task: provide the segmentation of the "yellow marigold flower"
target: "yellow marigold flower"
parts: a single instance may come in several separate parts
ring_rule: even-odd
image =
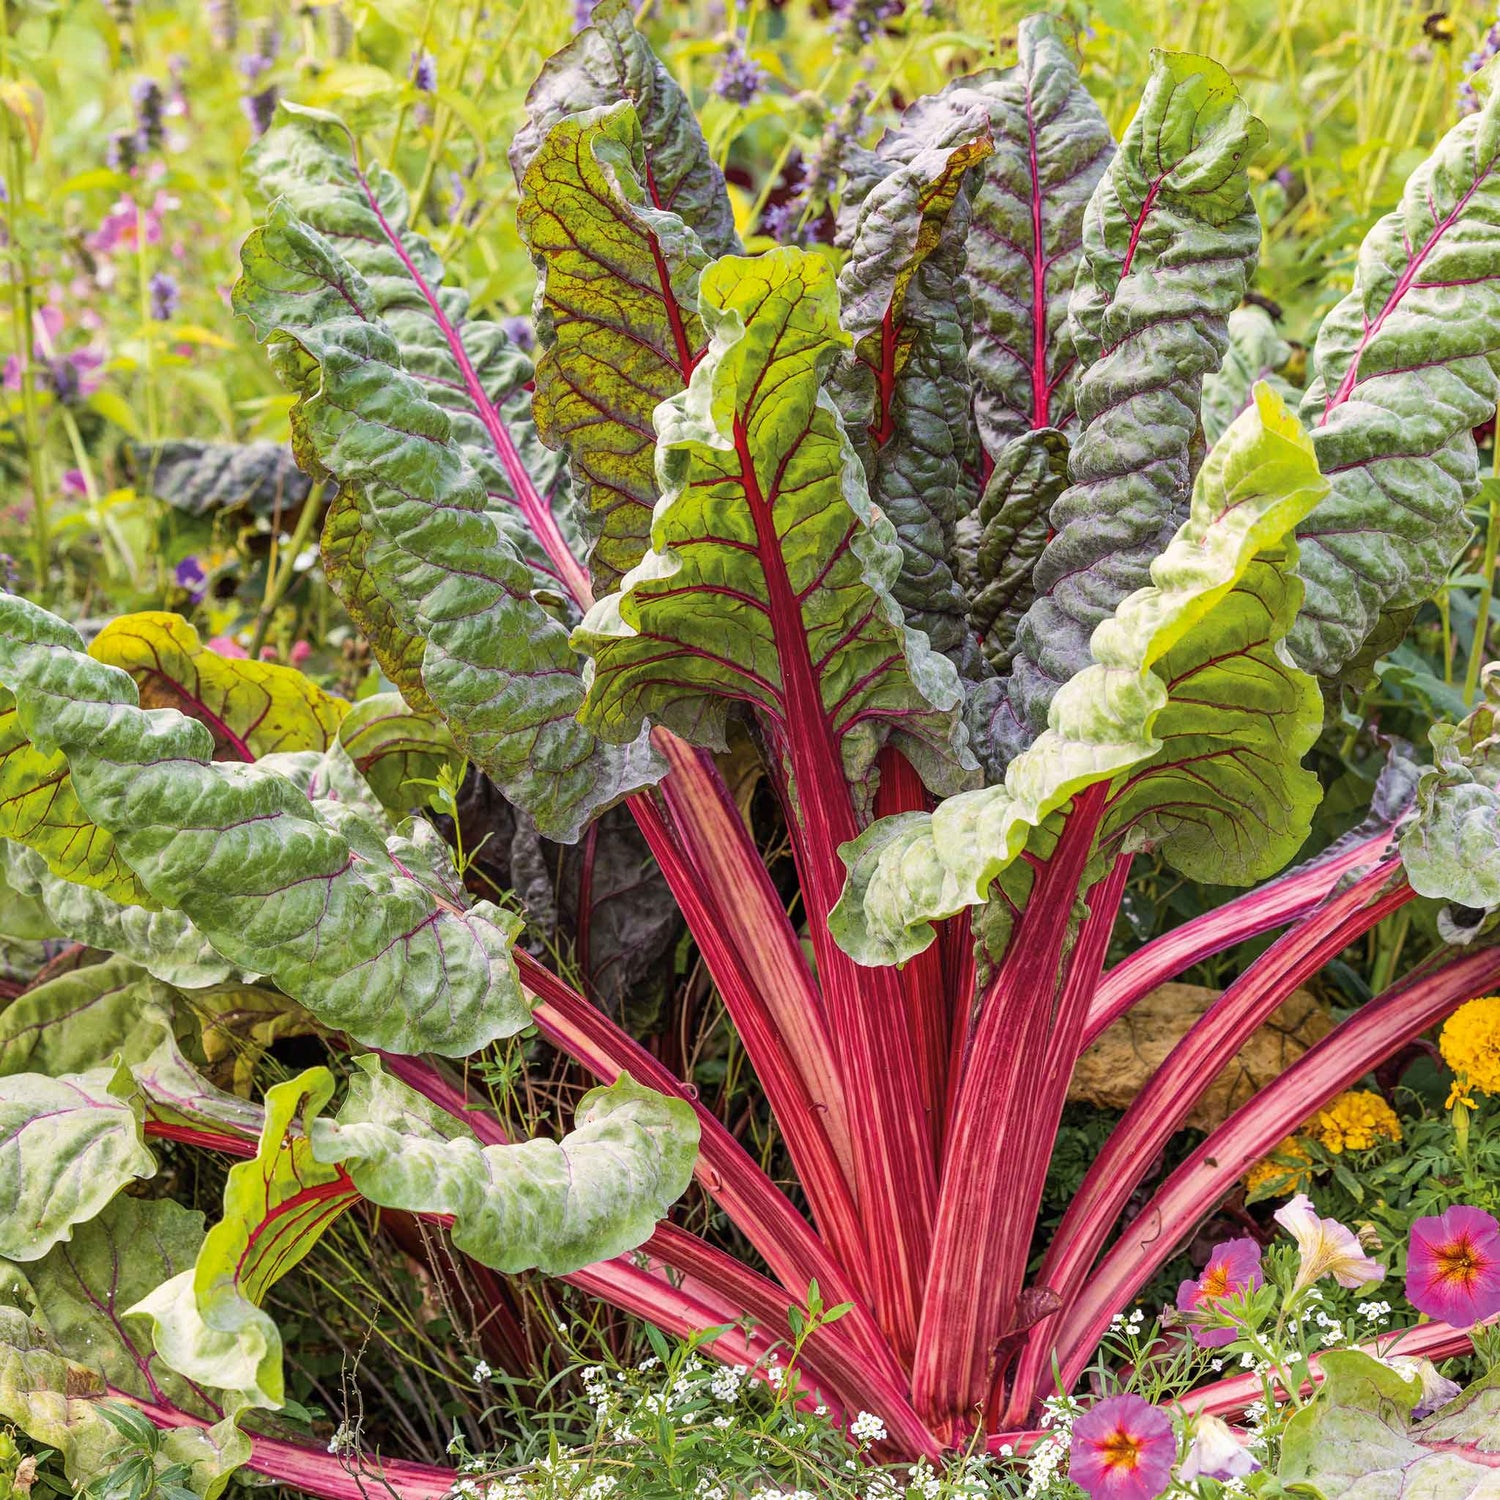
[[[1500,1094],[1500,995],[1470,1000],[1458,1008],[1446,1021],[1440,1035],[1440,1050],[1445,1061],[1465,1083],[1488,1095]]]
[[[1451,1085],[1448,1097],[1445,1102],[1445,1109],[1451,1110],[1461,1105],[1471,1110],[1478,1108],[1472,1097],[1473,1085],[1464,1079],[1456,1078]]]
[[[1331,1153],[1339,1154],[1346,1150],[1367,1150],[1382,1139],[1401,1141],[1402,1131],[1398,1117],[1380,1094],[1366,1090],[1352,1090],[1339,1095],[1315,1117],[1309,1128],[1312,1135]]]
[[[1245,1177],[1245,1185],[1248,1192],[1253,1195],[1268,1187],[1275,1191],[1286,1193],[1298,1192],[1311,1185],[1311,1158],[1297,1137],[1287,1137],[1275,1149],[1273,1155],[1254,1164]],[[1276,1157],[1285,1158],[1287,1164],[1272,1158]],[[1302,1168],[1301,1163],[1307,1163],[1307,1169]]]

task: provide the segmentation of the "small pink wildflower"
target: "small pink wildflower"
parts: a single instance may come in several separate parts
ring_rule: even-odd
[[[1500,1225],[1490,1214],[1470,1205],[1454,1205],[1439,1216],[1418,1218],[1411,1228],[1406,1286],[1407,1297],[1418,1310],[1462,1330],[1500,1314]]]
[[[1244,1237],[1224,1242],[1214,1247],[1199,1279],[1181,1282],[1175,1306],[1184,1313],[1217,1311],[1215,1304],[1222,1298],[1255,1290],[1264,1283],[1260,1260],[1260,1247],[1254,1239]],[[1194,1323],[1191,1328],[1192,1340],[1201,1347],[1217,1348],[1229,1344],[1237,1335],[1233,1327],[1206,1327]]]
[[[1096,1404],[1073,1424],[1069,1478],[1095,1500],[1155,1500],[1168,1488],[1178,1447],[1169,1417],[1137,1395],[1127,1394],[1110,1397]]]

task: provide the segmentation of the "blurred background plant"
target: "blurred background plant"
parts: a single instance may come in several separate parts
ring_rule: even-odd
[[[296,470],[287,447],[289,399],[227,301],[254,206],[243,197],[237,163],[281,99],[338,110],[356,132],[360,153],[393,169],[408,188],[414,218],[485,313],[527,346],[534,273],[514,227],[515,190],[506,155],[531,78],[591,10],[587,0],[378,0],[0,0],[0,582],[93,629],[113,614],[150,607],[181,612],[219,653],[289,661],[344,695],[365,696],[384,686],[364,644],[323,581],[316,545],[326,493]],[[1474,97],[1465,79],[1500,50],[1500,14],[1474,3],[1400,0],[1062,0],[1090,87],[1118,135],[1141,92],[1152,46],[1209,53],[1230,69],[1271,136],[1252,173],[1266,236],[1254,299],[1271,317],[1266,365],[1299,384],[1317,322],[1352,281],[1354,250],[1414,167]],[[293,1422],[336,1440],[358,1399],[367,1440],[438,1458],[446,1448],[538,1458],[556,1442],[593,1441],[608,1472],[584,1368],[638,1373],[642,1360],[691,1358],[539,1277],[480,1305],[421,1228],[349,1217],[319,1257],[278,1288],[278,1315],[296,1346]],[[1013,61],[1016,19],[1035,6],[1008,0],[642,0],[640,22],[697,107],[749,250],[793,240],[840,260],[834,240],[842,154],[874,140],[904,104],[961,74]],[[431,787],[433,813],[465,852],[475,889],[523,892],[532,921],[528,940],[715,1101],[717,1111],[777,1176],[780,1144],[720,1006],[628,819],[604,819],[587,894],[574,853],[539,840],[477,776]],[[1242,1233],[1259,1201],[1310,1184],[1323,1212],[1371,1224],[1394,1246],[1441,1190],[1496,1211],[1500,1161],[1500,1078],[1474,1065],[1500,1019],[1486,1011],[1440,1052],[1422,1046],[1294,1136],[1224,1213]],[[1328,788],[1309,854],[1362,816],[1393,738],[1425,746],[1427,726],[1472,704],[1491,619],[1500,505],[1492,435],[1471,550],[1358,700],[1335,705],[1312,762]],[[1324,971],[1315,1002],[1334,1013],[1359,1005],[1438,943],[1434,918],[1408,906]],[[583,1085],[531,1037],[478,1058],[472,1079],[522,1128]],[[1125,903],[1124,941],[1139,942],[1206,909],[1221,897],[1141,858]],[[244,1015],[224,1040],[225,1079],[270,1083],[323,1054],[311,1027],[262,1031]],[[0,942],[0,985],[19,990],[44,962],[76,962],[1,888],[11,919]],[[1047,1197],[1060,1213],[1109,1116],[1072,1105]],[[555,917],[591,902],[590,950],[558,953]],[[1216,991],[1269,937],[1223,953],[1187,977]],[[748,775],[736,789],[759,830],[776,837],[764,790]],[[811,1422],[806,1436],[836,1472],[845,1440]],[[0,1482],[23,1494],[51,1470],[19,1472],[0,1449]],[[1192,1250],[1146,1294],[1158,1305],[1191,1266]],[[706,1233],[726,1233],[701,1194],[691,1205]],[[188,1194],[211,1203],[223,1184],[202,1180]],[[610,918],[613,896],[628,897],[632,920]],[[780,1420],[762,1389],[755,1422]]]

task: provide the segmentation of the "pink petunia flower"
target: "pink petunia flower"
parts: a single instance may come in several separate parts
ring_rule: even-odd
[[[1156,1500],[1168,1487],[1178,1447],[1169,1417],[1137,1395],[1126,1394],[1110,1397],[1096,1404],[1073,1424],[1069,1478],[1095,1500]]]
[[[1452,1205],[1441,1216],[1418,1218],[1411,1227],[1406,1288],[1408,1299],[1420,1311],[1463,1330],[1500,1313],[1500,1225],[1490,1214],[1470,1205]]]
[[[1332,1274],[1339,1285],[1350,1289],[1383,1280],[1385,1268],[1366,1254],[1354,1232],[1336,1220],[1319,1217],[1305,1194],[1298,1194],[1273,1214],[1274,1220],[1292,1235],[1298,1246],[1300,1263],[1293,1289],[1295,1295],[1327,1274]]]
[[[1260,1247],[1254,1239],[1244,1237],[1224,1242],[1214,1247],[1199,1279],[1181,1282],[1176,1301],[1177,1310],[1190,1314],[1216,1311],[1215,1304],[1226,1296],[1239,1295],[1259,1288],[1264,1281],[1260,1260]],[[1194,1323],[1191,1327],[1192,1340],[1201,1347],[1217,1348],[1229,1344],[1237,1335],[1233,1327],[1208,1327]]]

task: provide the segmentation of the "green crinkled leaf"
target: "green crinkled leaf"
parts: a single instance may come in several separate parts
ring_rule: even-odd
[[[195,991],[184,997],[201,1026],[199,1043],[206,1066],[217,1074],[227,1073],[237,1094],[248,1094],[258,1063],[268,1047],[279,1038],[318,1035],[321,1028],[307,1011],[274,990],[248,985],[226,985]]]
[[[333,743],[349,703],[327,693],[295,668],[269,662],[223,657],[202,644],[194,627],[177,615],[155,610],[117,617],[104,627],[88,646],[90,657],[126,671],[136,684],[141,708],[172,708],[203,723],[212,734],[216,759],[254,761],[269,753],[325,749]]]
[[[411,1089],[381,1073],[377,1059],[366,1057],[336,1122],[316,1121],[312,1130],[318,1159],[341,1162],[364,1197],[384,1207],[453,1215],[454,1247],[497,1270],[511,1273],[535,1268],[558,1275],[623,1254],[641,1245],[687,1186],[696,1161],[699,1127],[690,1105],[643,1088],[624,1074],[611,1086],[590,1091],[579,1102],[573,1130],[557,1142],[541,1140],[482,1147],[469,1133],[455,1134]]]
[[[359,1198],[345,1172],[316,1160],[306,1131],[333,1094],[334,1079],[327,1069],[315,1068],[266,1091],[263,1124],[257,1155],[230,1168],[225,1184],[223,1217],[205,1235],[194,1265],[160,1284],[126,1311],[151,1318],[154,1345],[162,1360],[181,1376],[232,1393],[231,1406],[281,1407],[284,1397],[280,1331],[261,1305],[270,1287],[308,1254],[326,1228]]]
[[[531,156],[520,181],[519,229],[537,266],[536,326],[539,345],[533,410],[538,432],[548,444],[568,451],[583,524],[591,534],[590,568],[596,593],[610,591],[646,551],[656,497],[654,410],[658,403],[682,390],[707,338],[696,308],[698,274],[708,259],[697,237],[676,214],[651,206],[645,187],[647,164],[640,123],[632,104],[622,102],[559,118]]]
[[[526,99],[527,118],[515,135],[508,157],[520,183],[553,127],[568,116],[629,100],[639,118],[647,170],[645,181],[654,206],[677,215],[697,237],[710,258],[740,250],[722,172],[713,160],[688,100],[635,25],[630,0],[598,0],[586,24],[566,47],[545,62]]]
[[[967,625],[967,599],[954,574],[954,532],[961,513],[961,477],[971,438],[967,298],[962,290],[965,244],[970,234],[970,197],[978,166],[991,153],[987,113],[979,111],[939,123],[932,142],[903,128],[884,137],[877,155],[888,160],[889,173],[866,193],[852,224],[849,253],[838,281],[842,324],[854,347],[837,369],[836,399],[865,468],[871,501],[894,524],[904,563],[890,589],[910,624],[926,633],[933,648],[972,670],[975,645]]]
[[[540,585],[552,582],[540,543],[518,508],[522,468],[540,496],[555,500],[562,460],[541,445],[530,421],[531,362],[495,322],[471,317],[467,291],[445,283],[445,267],[430,243],[409,226],[409,192],[401,180],[375,163],[359,163],[347,128],[335,115],[284,103],[267,131],[245,156],[244,176],[250,196],[282,207],[286,214],[321,237],[336,266],[352,272],[362,288],[357,307],[344,299],[351,282],[292,282],[237,290],[234,306],[260,328],[259,309],[246,304],[278,293],[276,310],[289,332],[337,316],[375,316],[399,349],[398,367],[447,418],[447,435],[481,479],[487,511],[520,556],[538,569]],[[294,411],[293,440],[300,464],[319,473],[326,468],[317,435],[300,424]],[[294,388],[304,375],[296,349],[273,345],[269,352],[282,382]],[[388,601],[402,604],[382,580]]]
[[[278,375],[297,396],[292,422],[299,452],[354,494],[368,539],[363,561],[381,601],[393,608],[402,633],[423,637],[422,685],[467,754],[552,837],[571,840],[600,809],[659,776],[664,768],[644,741],[624,747],[604,746],[576,720],[584,688],[566,626],[534,592],[541,586],[560,609],[559,586],[509,496],[506,454],[522,464],[509,411],[488,399],[486,373],[504,338],[494,325],[465,322],[466,297],[440,283],[441,267],[430,247],[404,227],[405,191],[387,173],[364,177],[337,122],[302,112],[266,135],[251,165],[266,189],[286,192],[244,244],[235,304],[271,347]],[[534,526],[555,525],[550,516],[531,516]],[[406,643],[398,640],[387,655],[402,657]]]
[[[26,944],[36,944],[62,935],[39,896],[33,892],[27,882],[18,883],[12,867],[18,854],[23,852],[23,846],[6,841],[0,843],[0,951],[6,946],[4,940]],[[24,851],[28,858],[33,857],[31,851]],[[44,870],[46,862],[40,861]]]
[[[1128,594],[1147,583],[1151,565],[1186,518],[1197,459],[1202,380],[1220,364],[1227,342],[1227,317],[1240,302],[1257,260],[1261,229],[1250,195],[1247,166],[1266,135],[1218,64],[1188,54],[1158,54],[1138,112],[1090,201],[1084,222],[1082,259],[1070,305],[1070,330],[1078,361],[1075,398],[1082,429],[1070,453],[1071,486],[1052,507],[1052,535],[1033,572],[1036,598],[1020,623],[1009,691],[1015,747],[1045,726],[1050,699],[1064,682],[1088,665],[1090,634]]]
[[[1291,643],[1298,662],[1326,677],[1338,673],[1385,616],[1419,605],[1439,586],[1470,533],[1464,510],[1480,485],[1473,428],[1493,417],[1500,394],[1500,112],[1500,72],[1475,84],[1488,97],[1480,111],[1460,121],[1407,181],[1399,207],[1375,224],[1361,247],[1353,290],[1324,318],[1313,353],[1314,375],[1301,408],[1332,492],[1300,531],[1307,599]]]
[[[1114,154],[1114,142],[1104,118],[1080,80],[1069,49],[1052,18],[1031,15],[1019,24],[1017,66],[1007,72],[982,74],[953,83],[937,99],[960,103],[972,92],[981,96],[989,112],[996,146],[974,204],[974,225],[968,240],[967,276],[974,300],[974,334],[969,353],[975,389],[974,410],[984,448],[996,462],[1005,445],[1031,427],[1073,428],[1075,360],[1066,324],[1070,295],[1079,265],[1085,208]]]
[[[713,336],[687,390],[658,408],[660,500],[653,525],[652,550],[622,581],[622,591],[596,603],[574,637],[594,658],[583,720],[613,740],[630,741],[648,716],[698,744],[721,745],[730,702],[746,702],[762,714],[779,741],[795,717],[798,734],[817,738],[816,719],[840,752],[846,777],[857,787],[885,738],[897,744],[930,784],[944,790],[962,783],[971,764],[956,711],[962,696],[955,668],[905,625],[890,590],[902,561],[891,523],[871,506],[861,467],[821,378],[848,338],[839,328],[833,276],[823,259],[785,247],[755,259],[728,257],[708,268],[700,283],[700,308]]]
[[[129,1068],[143,1102],[145,1117],[153,1133],[194,1141],[204,1134],[254,1145],[261,1133],[264,1113],[259,1107],[213,1086],[183,1054],[166,1016],[148,1017],[133,1042],[141,1055]]]
[[[964,526],[967,571],[972,599],[970,617],[988,660],[999,671],[1006,671],[1013,655],[1016,624],[1033,599],[1031,571],[1048,538],[1048,511],[1067,484],[1068,440],[1059,430],[1039,427],[1025,432],[1001,449],[970,525]]]
[[[124,958],[118,957],[67,972],[27,991],[0,1010],[0,1078],[28,1073],[56,1075],[81,1073],[102,1063],[127,1047],[149,1009],[154,1015],[170,1010],[175,998],[172,991]]]
[[[1475,908],[1488,908],[1500,903],[1500,743],[1500,666],[1491,664],[1482,675],[1483,698],[1459,725],[1434,724],[1428,733],[1433,747],[1433,764],[1423,770],[1416,784],[1414,813],[1398,844],[1409,884],[1420,894]]]
[[[1421,1380],[1407,1378],[1384,1363],[1357,1350],[1333,1350],[1320,1357],[1321,1382],[1314,1398],[1291,1418],[1284,1435],[1278,1476],[1283,1485],[1304,1485],[1327,1500],[1490,1500],[1500,1494],[1500,1372],[1491,1372],[1432,1415],[1414,1423],[1410,1415],[1421,1395]]]
[[[13,888],[37,898],[57,932],[78,943],[124,956],[167,984],[188,988],[219,983],[239,973],[236,966],[223,957],[181,911],[122,904],[111,899],[105,892],[58,878],[50,872],[39,853],[12,842],[5,849],[6,868]]]
[[[114,901],[130,904],[152,904],[135,873],[119,854],[112,837],[86,816],[78,802],[65,757],[54,751],[44,751],[34,746],[22,727],[13,694],[0,685],[0,835],[36,850],[56,876],[101,890]]]
[[[1299,398],[1293,387],[1277,373],[1291,357],[1291,346],[1281,338],[1269,313],[1259,305],[1247,303],[1232,311],[1227,321],[1228,344],[1221,367],[1204,375],[1200,411],[1205,443],[1211,448],[1243,410],[1253,402],[1253,386],[1263,379],[1291,405]]]
[[[203,1238],[203,1215],[168,1199],[151,1200],[122,1195],[115,1198],[98,1217],[77,1229],[71,1242],[55,1246],[44,1258],[20,1268],[47,1334],[62,1355],[93,1370],[116,1391],[141,1400],[161,1399],[194,1416],[211,1419],[219,1415],[204,1393],[164,1364],[151,1344],[145,1319],[126,1317],[126,1310],[164,1281],[193,1266]]]
[[[114,1399],[92,1365],[63,1356],[41,1327],[15,1307],[0,1306],[0,1416],[17,1425],[35,1441],[61,1453],[66,1475],[78,1487],[105,1476],[132,1451],[120,1430],[101,1410],[101,1402]],[[192,1425],[163,1432],[152,1462],[158,1474],[177,1464],[189,1466],[188,1486],[205,1500],[214,1500],[222,1493],[231,1472],[250,1457],[250,1441],[226,1419],[205,1430]]]
[[[73,1226],[93,1218],[127,1182],[155,1175],[156,1162],[143,1143],[141,1106],[131,1074],[123,1065],[106,1065],[58,1078],[27,1072],[0,1078],[0,1258],[33,1262],[70,1235]]]
[[[380,668],[415,710],[437,713],[422,683],[421,668],[425,642],[402,624],[396,606],[383,596],[368,564],[369,536],[361,523],[358,502],[350,491],[340,490],[326,512],[319,546],[325,577],[359,632],[369,644]]]
[[[141,491],[195,517],[244,508],[258,516],[291,515],[309,498],[311,481],[298,468],[286,445],[269,441],[234,443],[176,439],[151,445],[131,444],[128,451]]]
[[[435,715],[411,710],[397,693],[380,693],[358,701],[340,726],[338,742],[385,808],[397,815],[428,804],[432,789],[423,783],[435,781],[444,766],[456,771],[463,765],[463,757],[446,726]]]
[[[398,861],[411,841],[387,836],[378,823],[350,805],[323,801],[315,806],[295,785],[264,766],[213,762],[213,738],[203,725],[169,710],[140,711],[130,677],[83,654],[73,628],[23,599],[0,595],[0,684],[21,690],[21,725],[33,740],[66,753],[78,797],[101,827],[107,827],[155,900],[185,913],[221,954],[246,971],[265,974],[321,1019],[370,1045],[459,1056],[524,1026],[529,1014],[509,952],[521,919],[482,901],[469,908],[451,875],[438,878],[419,861],[416,876]]]
[[[1316,779],[1298,767],[1322,720],[1314,684],[1285,660],[1278,641],[1296,607],[1292,529],[1326,491],[1306,435],[1275,394],[1262,384],[1255,407],[1238,418],[1198,475],[1191,514],[1151,570],[1152,584],[1131,594],[1092,636],[1094,663],[1070,680],[1052,702],[1047,731],[1009,764],[1003,784],[947,799],[930,815],[910,814],[896,830],[879,821],[842,850],[851,879],[830,923],[839,945],[864,964],[902,962],[932,942],[931,922],[981,902],[1045,821],[1090,784],[1115,782],[1103,827],[1107,838],[1125,834],[1161,840],[1173,860],[1197,867],[1212,855],[1215,880],[1251,880],[1270,873],[1293,852],[1317,797]],[[1202,775],[1191,783],[1192,806],[1181,806],[1187,772],[1176,770],[1180,757],[1202,753],[1205,725],[1218,727]]]

